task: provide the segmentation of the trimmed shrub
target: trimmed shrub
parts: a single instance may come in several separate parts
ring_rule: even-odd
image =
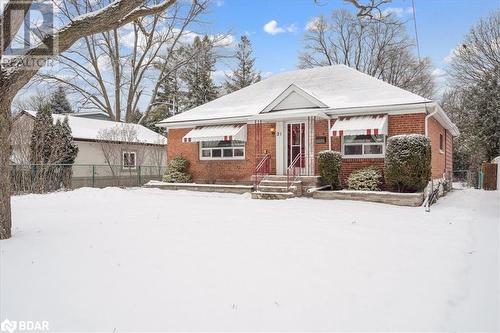
[[[401,135],[390,137],[388,140],[385,159],[385,168],[384,173],[387,186],[399,192],[415,192],[422,191],[427,185],[431,177],[431,144],[429,138],[419,134],[413,134],[409,135]]]
[[[163,178],[164,182],[175,183],[190,183],[192,180],[191,175],[188,174],[187,171],[189,167],[189,162],[181,156],[175,156],[168,164],[167,169]]]
[[[379,168],[374,166],[371,166],[353,171],[349,176],[347,182],[349,191],[350,190],[379,191],[382,181],[382,174]]]
[[[327,150],[319,152],[318,157],[318,166],[321,179],[322,183],[326,185],[331,185],[334,190],[340,188],[340,183],[339,178],[342,160],[342,156],[340,152]]]

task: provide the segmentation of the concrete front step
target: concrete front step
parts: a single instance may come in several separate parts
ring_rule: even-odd
[[[290,192],[267,192],[255,191],[251,193],[252,200],[253,199],[278,200],[285,199],[296,197],[295,196],[295,194]]]
[[[257,189],[258,191],[265,192],[282,192],[280,193],[286,192],[290,192],[285,183],[285,186],[278,186],[274,185],[270,186],[264,185],[259,185]],[[295,186],[291,186],[293,187],[290,187],[290,191],[294,192],[296,191],[296,187]]]
[[[271,180],[265,179],[260,182],[260,185],[269,186],[287,186],[288,184],[286,180]],[[296,185],[301,183],[301,181],[295,181],[290,183]]]

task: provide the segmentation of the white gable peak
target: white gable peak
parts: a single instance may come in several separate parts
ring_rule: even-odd
[[[294,84],[292,84],[275,98],[262,112],[278,111],[285,110],[301,109],[318,108],[324,108],[328,107],[328,106],[315,97],[308,93],[298,86]]]

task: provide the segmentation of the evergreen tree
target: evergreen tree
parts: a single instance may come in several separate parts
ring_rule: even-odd
[[[160,84],[160,85],[156,100],[156,103],[166,105],[170,111],[168,116],[173,115],[179,113],[183,109],[181,105],[183,104],[183,93],[181,90],[181,84],[179,76],[178,71],[174,71],[164,79]]]
[[[62,87],[58,87],[58,88],[52,95],[50,101],[50,107],[52,111],[52,113],[57,114],[64,114],[71,113],[73,112],[70,104],[68,100],[65,92],[63,88]]]
[[[227,77],[224,86],[227,93],[229,93],[243,88],[261,80],[260,73],[254,69],[255,62],[255,58],[252,57],[252,48],[251,43],[247,36],[242,36],[236,50],[235,57],[238,61],[238,65],[231,75]]]
[[[187,90],[185,94],[186,104],[186,108],[192,108],[208,102],[218,97],[218,93],[217,88],[212,79],[213,72],[214,74],[216,61],[213,43],[206,34],[203,38],[195,37],[193,44],[186,48],[186,50],[192,57],[192,61],[189,62],[182,74],[182,78],[186,85]]]
[[[30,146],[30,158],[32,164],[44,164],[49,162],[50,158],[50,150],[53,144],[53,138],[54,134],[53,125],[53,120],[50,106],[46,104],[40,107],[37,111],[33,127]]]
[[[144,120],[142,124],[146,127],[160,134],[165,135],[166,133],[165,128],[161,128],[154,125],[161,121],[173,115],[172,109],[167,105],[161,104],[153,107]]]
[[[78,152],[78,146],[74,142],[71,129],[69,125],[68,117],[66,116],[63,121],[61,125],[61,136],[62,150],[64,153],[62,156],[60,163],[63,164],[73,164],[77,156]]]

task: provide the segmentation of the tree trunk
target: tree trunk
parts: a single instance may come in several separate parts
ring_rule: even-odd
[[[11,210],[10,193],[11,189],[10,178],[10,164],[11,148],[10,139],[11,123],[10,100],[0,99],[0,239],[7,239],[11,237]]]

